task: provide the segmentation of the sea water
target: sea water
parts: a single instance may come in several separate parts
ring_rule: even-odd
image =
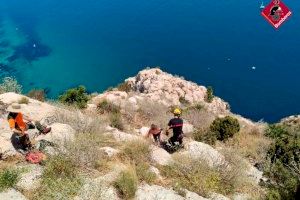
[[[15,76],[23,86],[25,92],[33,88],[43,88],[47,90],[49,97],[54,98],[67,89],[81,84],[86,86],[88,90],[101,92],[110,86],[115,86],[126,78],[134,75],[140,70],[148,66],[160,66],[164,71],[182,76],[199,84],[207,86],[212,85],[216,95],[229,102],[233,111],[255,120],[264,119],[271,122],[276,121],[285,116],[300,113],[300,50],[300,2],[292,0],[284,1],[293,12],[292,17],[277,30],[270,26],[260,14],[260,1],[218,0],[219,1],[206,0],[91,0],[0,0],[0,76]]]

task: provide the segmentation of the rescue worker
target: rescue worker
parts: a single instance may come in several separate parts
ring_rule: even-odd
[[[181,110],[178,108],[177,108],[173,110],[174,118],[171,119],[168,124],[168,128],[166,132],[167,136],[169,134],[169,130],[172,129],[173,131],[173,135],[169,140],[169,142],[173,145],[175,145],[175,142],[178,142],[180,146],[181,144],[182,146],[183,138],[183,120],[181,118]]]

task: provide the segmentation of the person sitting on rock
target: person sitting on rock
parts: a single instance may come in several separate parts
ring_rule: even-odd
[[[51,127],[45,128],[47,127],[42,126],[40,122],[37,121],[35,122],[28,117],[22,114],[21,111],[21,105],[16,103],[14,103],[8,107],[7,110],[9,113],[7,118],[9,125],[11,129],[15,135],[18,141],[17,142],[17,149],[28,150],[32,147],[32,145],[30,141],[29,136],[26,132],[29,129],[33,129],[37,128],[38,129],[40,133],[45,134],[49,133],[51,131]],[[14,137],[12,137],[12,142],[16,148],[15,144]]]
[[[177,142],[180,144],[178,145],[182,145],[183,139],[183,121],[180,116],[181,116],[181,110],[178,108],[177,108],[173,110],[174,118],[171,119],[168,124],[168,128],[166,132],[167,136],[169,134],[169,130],[172,129],[173,129],[173,135],[169,140],[169,141],[173,146]]]
[[[161,140],[160,137],[162,130],[163,129],[160,129],[157,125],[153,124],[152,124],[149,131],[148,132],[147,137],[150,137],[152,135],[154,140],[156,144],[160,144]]]

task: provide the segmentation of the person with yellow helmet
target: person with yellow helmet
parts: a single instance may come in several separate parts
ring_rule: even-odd
[[[166,132],[167,136],[169,134],[169,130],[172,129],[173,131],[173,135],[169,140],[169,142],[173,145],[175,145],[175,142],[177,142],[181,145],[182,145],[183,135],[183,120],[181,118],[181,110],[178,108],[177,108],[173,110],[174,118],[171,119],[168,124],[168,128]]]

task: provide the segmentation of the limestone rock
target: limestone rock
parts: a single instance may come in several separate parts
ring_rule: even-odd
[[[259,184],[260,180],[263,178],[263,172],[258,170],[258,169],[253,166],[249,164],[248,165],[248,171],[247,169],[246,173],[249,179],[252,180],[254,183]]]
[[[195,193],[187,190],[185,190],[186,196],[185,194],[185,199],[188,200],[208,200],[208,199],[198,195],[198,194]]]
[[[249,195],[241,193],[237,193],[233,195],[232,199],[235,200],[250,200],[251,198],[250,199]]]
[[[184,197],[181,196],[177,194],[174,190],[168,189],[165,188],[157,185],[149,185],[145,184],[138,187],[138,190],[137,190],[135,199],[138,200],[184,200]]]
[[[200,159],[205,161],[210,167],[220,166],[225,163],[225,159],[223,155],[219,153],[219,152],[209,145],[207,144],[195,141],[192,141],[186,145],[187,151],[183,152],[184,155],[188,155],[189,156],[193,159]]]
[[[112,157],[119,153],[120,151],[116,149],[109,147],[101,147],[100,150],[102,150],[108,157]]]
[[[16,190],[14,189],[10,189],[5,191],[4,191],[0,193],[0,199],[3,200],[27,200],[25,196]]]
[[[113,128],[108,126],[106,129],[108,131],[107,134],[109,134],[113,136],[115,140],[123,142],[126,141],[130,141],[142,139],[136,135],[126,133],[118,130],[119,129]]]
[[[194,132],[194,126],[191,124],[185,122],[183,125],[183,133],[185,134],[189,134]]]
[[[40,178],[42,174],[43,170],[43,168],[39,165],[27,165],[29,166],[23,167],[27,172],[21,175],[21,177],[16,186],[19,190],[27,191],[28,190],[33,190],[38,188],[40,183]]]
[[[140,135],[143,135],[141,136],[146,137],[147,136],[150,129],[149,127],[142,127],[139,131]]]
[[[153,145],[151,147],[151,159],[154,163],[165,166],[166,165],[168,165],[173,162],[173,160],[171,156],[168,152],[163,149]]]
[[[209,200],[210,199],[211,200],[230,200],[230,199],[221,194],[215,193],[211,193],[210,196]]]
[[[69,125],[65,124],[55,123],[56,124],[52,124],[51,127],[52,128],[51,132],[45,135],[41,135],[36,138],[37,141],[42,140],[46,140],[50,142],[52,142],[59,145],[59,146],[63,146],[66,142],[71,141],[73,141],[75,136],[75,130]]]

